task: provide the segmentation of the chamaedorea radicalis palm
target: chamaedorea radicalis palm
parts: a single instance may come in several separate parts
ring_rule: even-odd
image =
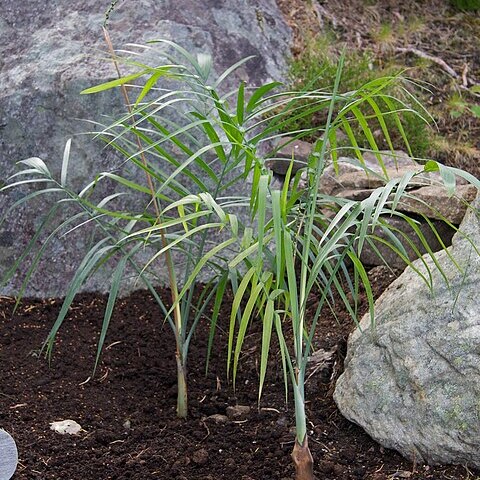
[[[203,242],[210,228],[229,230],[232,237],[208,251],[208,259],[227,267],[217,294],[223,291],[227,278],[231,280],[235,295],[231,313],[228,351],[235,381],[240,352],[250,319],[258,312],[263,322],[262,354],[260,370],[260,396],[264,385],[270,342],[274,329],[278,337],[286,375],[290,377],[294,393],[297,435],[293,455],[299,479],[313,479],[313,462],[309,451],[306,422],[304,380],[310,351],[318,320],[324,306],[332,307],[332,291],[336,289],[355,320],[357,307],[349,304],[345,288],[350,289],[356,302],[359,285],[365,286],[373,318],[373,300],[367,275],[359,257],[366,241],[375,249],[374,240],[384,243],[411,265],[404,245],[408,238],[400,242],[395,235],[401,235],[384,220],[385,216],[397,215],[408,222],[426,250],[435,258],[415,220],[395,211],[397,204],[408,194],[406,187],[414,176],[429,170],[439,170],[447,187],[453,190],[456,173],[479,185],[471,175],[430,162],[398,179],[389,180],[370,125],[376,121],[393,153],[393,146],[385,118],[389,114],[409,150],[399,112],[411,108],[389,94],[389,88],[400,79],[386,78],[373,81],[357,91],[339,95],[340,66],[333,93],[317,92],[289,92],[271,93],[276,84],[262,86],[247,97],[243,83],[235,92],[220,97],[216,91],[217,84],[191,91],[212,103],[201,102],[206,109],[203,114],[195,110],[192,114],[196,121],[188,125],[188,133],[193,134],[200,121],[210,141],[207,150],[214,149],[216,162],[231,161],[232,172],[238,172],[233,181],[218,184],[218,189],[182,196],[164,211],[178,210],[181,219],[200,211],[208,212],[206,222],[181,223],[183,228],[174,242],[190,239],[193,231],[202,228]],[[297,173],[290,190],[290,172],[281,190],[275,190],[259,149],[263,143],[282,136],[279,132],[288,131],[288,122],[316,109],[328,111],[328,119],[322,134],[329,142],[318,141],[306,169],[306,187],[298,188],[303,181]],[[368,170],[354,134],[354,127],[359,125],[385,176],[385,187],[377,190],[366,200],[358,202],[328,197],[321,194],[318,187],[328,158],[336,162],[336,136],[339,129],[346,133],[360,165]],[[150,134],[159,132],[156,125],[133,133],[142,136],[146,152],[165,154],[157,148],[166,141],[164,134],[157,142]],[[196,257],[198,262],[179,293],[177,303],[186,296],[207,259],[202,252]],[[251,177],[250,197],[228,197],[229,187]],[[128,235],[121,243],[145,238],[154,239],[162,225],[154,225]],[[153,125],[150,115],[164,107],[166,101],[162,97],[140,107],[143,118]],[[191,154],[165,181],[178,181],[182,175],[190,174],[190,165],[194,160]],[[314,289],[320,290],[321,298],[313,318],[307,318],[307,300]],[[113,136],[116,145],[125,140],[124,131],[132,132],[127,118],[115,126],[120,128],[120,133],[112,133],[112,127],[103,133]],[[256,229],[241,224],[234,211],[248,207]],[[229,250],[240,251],[233,259],[225,261],[220,255],[228,256]],[[284,336],[283,329],[289,324],[293,335]],[[354,271],[351,279],[346,264],[348,259]],[[310,132],[291,132],[299,138]],[[166,251],[165,246],[151,260]],[[288,345],[286,338],[293,338],[293,345]],[[206,176],[210,173],[200,164]],[[385,236],[375,235],[381,229]],[[429,284],[428,275],[422,277]],[[218,223],[210,222],[216,216]]]
[[[87,90],[82,93],[95,93],[117,87],[122,89],[127,111],[120,119],[103,126],[99,136],[124,156],[130,175],[120,169],[93,172],[91,182],[78,191],[69,186],[67,180],[71,167],[70,155],[71,141],[66,144],[60,177],[56,178],[43,160],[35,157],[18,162],[24,169],[12,176],[2,191],[29,185],[48,186],[29,193],[13,204],[0,219],[0,225],[14,209],[42,195],[53,195],[52,208],[21,255],[0,281],[5,285],[33,252],[32,266],[28,269],[18,296],[19,301],[46,248],[56,236],[64,236],[86,225],[93,225],[99,239],[86,254],[69,285],[61,311],[44,345],[47,355],[51,354],[57,332],[61,326],[77,293],[96,270],[109,262],[115,265],[95,362],[97,366],[123,278],[128,266],[152,294],[175,335],[178,382],[177,415],[184,418],[187,414],[187,358],[189,346],[196,327],[210,302],[214,300],[212,322],[214,326],[228,278],[220,268],[222,259],[216,259],[217,254],[237,240],[231,238],[212,247],[207,232],[224,226],[223,221],[229,222],[232,231],[236,231],[236,216],[222,217],[222,222],[209,222],[216,205],[215,200],[229,185],[242,181],[246,176],[248,161],[241,150],[230,143],[233,128],[220,119],[227,115],[224,101],[217,92],[220,85],[244,60],[226,71],[210,84],[211,63],[207,55],[196,58],[171,41],[160,41],[171,53],[157,52],[165,65],[149,67],[131,59],[125,62],[140,71]],[[153,286],[166,280],[159,272],[162,268],[162,261],[166,263],[172,300],[170,308]],[[131,105],[127,89],[133,81],[144,76],[149,78]],[[195,300],[195,288],[198,276],[204,268],[209,268],[210,281],[203,286],[201,295]],[[99,199],[97,192],[104,182],[115,182],[119,189],[114,193]],[[254,109],[263,95],[279,84],[273,83],[259,89],[249,105]],[[184,206],[192,194],[200,194],[202,201],[194,211],[185,211]],[[65,205],[74,205],[79,211],[58,223],[58,218]],[[136,195],[136,202],[119,204],[120,196]],[[237,95],[243,109],[245,85],[241,83]],[[145,258],[145,249],[152,256],[147,265],[139,263],[139,253]],[[156,88],[156,83],[163,77],[169,82],[170,88]],[[177,281],[186,285],[179,296]],[[154,97],[154,101],[141,102],[149,94]],[[118,73],[121,59],[114,57]],[[216,131],[224,128],[223,141]],[[131,207],[138,204],[138,196],[144,201],[138,208]],[[41,238],[43,243],[35,253],[35,247]],[[105,31],[111,54],[112,50],[109,36]],[[183,64],[173,58],[172,53],[180,57]],[[213,330],[208,347],[210,351],[213,338]],[[174,250],[181,256],[173,257]]]
[[[227,269],[225,257],[229,249],[235,251],[251,241],[252,230],[240,223],[234,211],[245,206],[255,213],[257,206],[256,194],[247,199],[231,194],[252,175],[253,192],[257,191],[265,162],[258,152],[260,146],[274,138],[281,129],[285,131],[292,115],[296,117],[328,105],[331,95],[324,92],[273,92],[281,83],[271,82],[250,90],[243,81],[234,91],[221,95],[220,90],[228,77],[249,58],[242,60],[215,78],[210,57],[204,55],[194,56],[172,41],[160,40],[144,47],[132,46],[129,58],[120,59],[113,54],[116,66],[125,65],[138,71],[84,91],[90,94],[121,87],[126,106],[126,114],[101,126],[99,136],[125,157],[124,168],[93,172],[91,181],[78,191],[67,182],[75,162],[70,161],[70,140],[66,146],[59,179],[54,175],[46,162],[36,157],[19,162],[22,168],[1,191],[33,185],[46,187],[29,193],[13,204],[4,214],[4,219],[16,208],[40,196],[52,195],[52,208],[22,254],[0,281],[4,284],[10,280],[21,264],[33,258],[19,293],[19,299],[51,240],[86,226],[94,227],[98,240],[85,255],[69,285],[63,305],[44,347],[50,356],[58,332],[78,291],[97,270],[107,263],[114,264],[111,286],[98,345],[97,366],[123,278],[128,270],[133,271],[151,292],[175,335],[178,382],[177,414],[181,417],[187,416],[187,390],[186,373],[188,349],[195,329],[209,302],[213,299],[212,329],[208,349],[211,349],[216,321],[227,282],[237,285],[238,271]],[[153,286],[162,281],[163,261],[166,265],[172,300],[168,307]],[[196,302],[194,291],[200,275],[206,268],[211,279]],[[226,229],[231,236],[213,245],[209,231]],[[103,183],[116,184],[117,190],[112,194],[101,197]],[[144,52],[160,63],[151,67],[142,62]],[[58,221],[66,205],[71,206],[68,218]],[[136,196],[134,201],[122,201],[126,196]],[[147,253],[151,256],[149,261],[140,263]],[[106,34],[110,54],[114,50]],[[131,84],[146,78],[144,84]],[[183,287],[179,293],[176,281]],[[139,95],[131,95],[135,88]],[[291,132],[304,136],[305,132]]]

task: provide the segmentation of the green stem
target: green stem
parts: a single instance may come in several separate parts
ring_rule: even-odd
[[[303,390],[300,385],[295,382],[293,389],[294,393],[295,411],[296,431],[296,435],[297,441],[302,445],[307,435],[306,415],[305,410],[305,401],[304,397]]]
[[[187,391],[185,366],[183,360],[183,346],[184,340],[182,316],[178,299],[178,290],[172,254],[170,250],[166,250],[165,255],[167,266],[172,304],[174,305],[174,320],[177,342],[177,368],[179,375],[178,381],[179,389],[179,399],[177,411],[179,417],[185,418],[187,414]],[[147,170],[146,175],[147,184],[150,191],[158,223],[162,221],[161,210],[151,175]],[[103,30],[106,42],[114,65],[116,69],[118,78],[122,78],[118,63],[108,30],[104,26]],[[133,112],[127,89],[125,85],[121,85],[121,90],[124,97],[126,108],[131,115]],[[139,135],[136,133],[136,140],[141,159],[145,169],[148,164],[141,142]],[[162,243],[164,249],[168,243],[163,228],[160,232]],[[136,130],[134,124],[131,129]]]
[[[344,60],[344,53],[342,53],[336,75],[334,85],[333,94],[330,102],[327,119],[320,151],[318,151],[318,141],[313,152],[317,157],[317,163],[315,167],[314,178],[309,190],[310,199],[307,205],[307,219],[304,232],[305,243],[303,251],[304,259],[301,266],[300,281],[300,296],[299,300],[300,310],[300,325],[298,331],[303,332],[304,317],[306,309],[306,300],[308,296],[307,288],[308,266],[308,261],[313,235],[312,235],[315,218],[315,214],[317,207],[317,200],[319,193],[320,183],[326,164],[325,158],[328,139],[332,122],[333,113],[339,87]],[[304,341],[301,334],[299,342]]]
[[[178,387],[177,398],[177,416],[180,418],[186,418],[188,413],[188,397],[187,393],[186,366],[182,360],[181,356],[177,353],[176,357],[177,367],[177,383]]]

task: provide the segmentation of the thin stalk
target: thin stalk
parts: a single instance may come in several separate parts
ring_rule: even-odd
[[[178,387],[177,398],[177,416],[180,418],[186,418],[188,411],[188,393],[187,389],[186,368],[186,362],[181,357],[177,356],[176,358],[177,368],[177,383]]]
[[[224,164],[219,178],[212,196],[215,201],[216,201],[222,187],[223,180],[227,172],[231,157],[231,152],[228,159]],[[184,356],[185,360],[187,357],[190,340],[195,327],[195,322],[191,328],[187,336],[186,327],[182,332],[182,341]],[[194,261],[196,265],[202,259],[208,232],[206,229],[201,236],[197,255]],[[183,297],[182,300],[182,304],[185,303],[186,307],[183,309],[184,313],[189,311],[189,307],[192,303],[196,282],[194,282],[189,290],[186,302],[183,302]],[[185,281],[187,280],[189,268],[191,263],[192,256],[189,254],[187,258],[187,264],[185,270]],[[207,224],[209,222],[212,214],[209,214],[206,219]],[[189,253],[191,253],[193,246],[189,246]],[[178,413],[178,407],[177,409],[177,415]],[[180,392],[179,397],[180,399]]]
[[[296,430],[296,436],[293,450],[291,455],[295,468],[295,476],[296,480],[315,480],[313,469],[314,461],[308,446],[308,440],[306,420],[304,388],[304,372],[296,367],[294,369],[290,362],[290,369],[292,380],[294,395]]]
[[[178,297],[178,291],[175,272],[171,250],[166,250],[165,255],[168,273],[172,304],[175,305],[174,311],[174,315],[176,346],[176,356],[177,366],[181,363],[181,369],[176,368],[179,374],[178,379],[177,414],[180,418],[186,418],[188,409],[187,405],[186,370],[186,359],[183,354],[182,331],[182,319]],[[147,184],[151,194],[152,202],[154,206],[157,222],[161,223],[162,219],[159,201],[156,195],[151,175],[146,171]],[[103,27],[104,36],[114,65],[119,79],[122,77],[109,32],[106,27]],[[123,84],[121,88],[126,107],[130,115],[132,114],[132,109],[126,86]],[[135,135],[142,162],[146,169],[148,165],[145,155],[139,136]],[[167,246],[167,242],[164,230],[160,229],[160,234],[163,249]]]
[[[296,471],[296,480],[314,480],[313,469],[313,458],[309,449],[306,422],[304,387],[304,373],[307,365],[303,357],[304,335],[304,328],[306,309],[306,300],[309,294],[308,281],[309,268],[308,261],[310,253],[320,180],[326,164],[325,159],[327,141],[331,126],[334,108],[337,97],[343,64],[343,54],[336,75],[332,98],[330,104],[321,147],[316,165],[314,178],[309,191],[309,202],[306,206],[307,217],[304,234],[305,242],[303,249],[299,288],[299,305],[298,318],[294,318],[295,362],[296,362],[293,383],[295,402],[296,438],[292,456]]]
[[[298,371],[297,373],[297,377],[293,386],[295,406],[296,433],[296,441],[301,444],[303,443],[307,435],[306,419],[305,408],[305,399],[302,390],[300,386],[303,382],[303,378],[298,378]]]
[[[303,332],[303,319],[305,311],[307,291],[306,291],[308,268],[308,260],[316,210],[317,206],[317,201],[321,178],[326,165],[325,160],[326,147],[332,121],[334,107],[339,87],[344,58],[343,54],[340,59],[335,81],[332,98],[330,104],[321,147],[315,171],[315,175],[311,193],[309,209],[307,219],[307,223],[305,233],[305,239],[304,256],[306,260],[302,262],[300,285],[300,301],[301,323],[302,329],[298,331]]]

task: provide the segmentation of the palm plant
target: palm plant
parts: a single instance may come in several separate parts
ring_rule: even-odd
[[[187,414],[187,359],[189,346],[196,327],[212,300],[214,305],[211,321],[215,325],[227,279],[216,254],[236,241],[232,238],[212,247],[206,232],[223,226],[226,220],[235,232],[236,217],[232,215],[215,223],[209,222],[216,207],[215,199],[230,185],[241,182],[245,175],[238,166],[242,161],[239,149],[226,150],[229,139],[221,140],[216,130],[219,119],[226,115],[223,100],[207,83],[212,64],[207,56],[199,56],[198,60],[173,42],[162,42],[186,61],[178,64],[169,53],[162,52],[170,62],[160,67],[151,67],[130,59],[127,65],[141,68],[138,72],[86,90],[82,94],[94,93],[117,87],[121,87],[128,112],[111,124],[101,125],[99,137],[125,157],[125,163],[145,176],[146,185],[137,181],[138,174],[133,178],[116,170],[95,173],[94,178],[78,192],[67,184],[70,167],[71,140],[67,141],[59,180],[55,177],[42,159],[36,157],[18,162],[24,169],[12,176],[2,191],[33,184],[48,186],[30,193],[14,203],[0,219],[0,225],[14,209],[41,195],[55,195],[52,208],[22,254],[0,281],[5,285],[34,250],[37,242],[42,239],[42,247],[35,253],[17,298],[19,303],[27,285],[50,241],[57,236],[65,235],[88,224],[93,226],[100,238],[86,254],[69,286],[60,312],[43,347],[47,355],[51,355],[56,336],[78,291],[96,270],[108,262],[116,263],[98,345],[95,369],[98,364],[122,280],[128,266],[153,295],[175,336],[178,386],[177,415],[183,419]],[[165,260],[171,294],[170,308],[153,285],[164,280],[158,272],[160,257]],[[126,85],[145,75],[149,76],[134,105],[130,103]],[[107,181],[116,183],[123,190],[94,200],[99,188]],[[195,300],[196,283],[203,269],[209,269],[209,282],[203,286],[200,296]],[[65,204],[72,204],[79,210],[60,223],[54,224]],[[121,196],[134,194],[141,197],[143,203],[135,209],[131,201],[125,206],[118,202]],[[184,205],[191,203],[190,197],[193,193],[201,195],[202,201],[193,211],[186,212]],[[161,77],[167,78],[179,88],[166,91],[155,86]],[[219,76],[215,85],[220,85],[244,60]],[[150,103],[141,102],[149,93],[161,95]],[[139,263],[139,255],[146,251],[152,256],[147,262]],[[172,117],[180,117],[179,123],[162,117],[166,109]],[[225,123],[225,135],[231,135],[231,128]],[[114,55],[109,36],[105,32],[110,51]],[[180,296],[177,283],[185,285]],[[113,56],[118,73],[119,58]],[[243,83],[237,95],[244,95]],[[213,329],[208,348],[213,345]],[[176,150],[175,156],[168,150]]]
[[[382,216],[397,215],[407,219],[429,253],[433,255],[415,221],[395,211],[412,177],[426,170],[440,170],[449,189],[457,173],[478,185],[477,180],[467,174],[430,162],[400,179],[389,179],[369,124],[371,119],[379,123],[389,145],[393,148],[384,118],[388,114],[409,149],[401,118],[402,111],[415,112],[408,104],[385,93],[390,85],[404,81],[394,76],[375,80],[355,91],[340,94],[341,61],[332,91],[281,91],[279,82],[271,82],[250,90],[243,81],[234,90],[221,94],[224,83],[249,58],[243,59],[214,79],[211,59],[203,54],[196,57],[171,41],[160,40],[142,47],[133,45],[130,58],[121,60],[136,72],[82,92],[91,94],[145,80],[133,87],[139,92],[133,104],[127,98],[127,113],[101,126],[98,136],[125,157],[125,163],[147,177],[147,186],[122,171],[100,171],[79,193],[67,185],[70,149],[67,143],[60,179],[56,179],[42,160],[34,158],[19,162],[24,167],[3,190],[27,184],[47,184],[46,188],[34,191],[13,204],[7,212],[40,195],[61,195],[25,250],[2,281],[9,280],[44,233],[50,229],[25,278],[25,286],[51,238],[86,224],[92,224],[101,237],[86,254],[68,289],[64,304],[44,346],[50,355],[56,335],[80,286],[106,262],[116,262],[97,352],[98,361],[124,274],[128,265],[154,296],[175,336],[178,380],[177,415],[187,415],[187,390],[186,373],[188,350],[193,333],[208,304],[213,301],[208,352],[212,345],[224,290],[229,282],[235,295],[229,320],[228,361],[235,382],[240,353],[249,323],[257,314],[262,319],[263,330],[259,396],[263,390],[273,329],[278,337],[286,379],[290,378],[294,393],[297,431],[294,455],[298,479],[313,479],[313,465],[308,446],[305,406],[305,373],[316,327],[324,305],[332,307],[333,291],[337,290],[355,319],[357,306],[348,304],[348,289],[356,299],[360,284],[365,286],[371,308],[373,300],[365,270],[358,257],[365,243],[383,242],[410,263],[404,247]],[[362,203],[321,195],[318,187],[328,159],[337,164],[336,135],[341,129],[349,139],[359,165],[368,171],[351,125],[360,126],[383,171],[386,185]],[[275,189],[266,161],[279,155],[275,142],[287,135],[297,138],[312,134],[313,129],[289,130],[287,125],[317,110],[328,111],[327,122],[304,170],[292,179],[292,161],[282,189]],[[159,295],[153,283],[160,280],[159,263],[165,257],[172,296],[169,306]],[[316,287],[321,293],[321,300],[313,318],[307,318],[307,299]],[[76,205],[78,212],[55,226],[56,215],[66,203]],[[124,194],[141,196],[141,207],[122,206],[118,198]],[[116,183],[120,191],[97,199],[98,189],[107,181]],[[161,58],[160,65],[148,66],[138,54],[147,52]],[[194,292],[203,274],[211,278],[196,303]],[[292,347],[283,329],[290,324],[292,328]],[[385,230],[387,240],[376,235],[375,227]],[[211,232],[222,232],[224,237],[212,237]],[[347,260],[353,264],[353,275],[349,273]],[[179,258],[183,262],[181,272],[177,267]]]
[[[357,201],[328,197],[319,191],[320,182],[329,158],[336,162],[336,154],[334,149],[336,133],[340,127],[346,131],[354,147],[357,147],[349,122],[358,121],[367,138],[371,139],[373,150],[378,153],[366,118],[360,111],[366,105],[372,107],[374,114],[370,116],[381,123],[387,142],[391,142],[382,117],[395,111],[382,112],[378,107],[380,101],[390,108],[394,100],[381,92],[389,82],[388,78],[373,82],[358,91],[338,96],[342,65],[340,61],[333,91],[328,108],[328,115],[323,137],[330,139],[330,145],[324,140],[317,141],[305,171],[307,180],[304,190],[298,190],[300,171],[290,187],[292,161],[282,189],[275,189],[272,185],[268,173],[260,176],[257,200],[258,234],[249,247],[229,263],[231,267],[247,259],[247,270],[235,296],[230,323],[229,358],[233,363],[234,382],[241,349],[250,320],[257,314],[261,318],[263,327],[259,385],[259,400],[262,393],[273,330],[277,335],[285,376],[289,377],[294,399],[296,426],[296,438],[292,454],[297,480],[313,480],[313,459],[308,446],[307,423],[305,408],[305,377],[318,321],[325,307],[334,308],[333,290],[337,291],[357,325],[357,306],[359,287],[363,285],[368,299],[371,321],[374,326],[374,301],[368,277],[360,258],[363,247],[368,244],[375,249],[375,241],[380,241],[397,254],[432,288],[429,265],[423,260],[427,274],[412,264],[402,242],[397,237],[398,233],[385,221],[385,217],[397,216],[408,222],[437,267],[448,282],[415,219],[395,210],[402,199],[409,196],[407,188],[414,177],[433,171],[439,171],[446,187],[453,193],[457,174],[480,188],[480,182],[470,174],[429,161],[399,178],[384,178],[385,186],[377,189],[365,200]],[[320,299],[313,315],[307,312],[308,298],[316,292]],[[246,303],[240,322],[236,322],[236,310],[245,297]],[[371,174],[363,161],[361,149],[355,148],[360,164]],[[377,235],[378,228],[385,234],[384,239]],[[413,243],[405,234],[404,238],[413,248]],[[284,332],[287,325],[291,327],[290,334]],[[382,159],[378,157],[381,166],[386,174]],[[399,131],[403,135],[402,124],[398,123]],[[349,290],[352,294],[353,306],[349,298]],[[452,264],[459,268],[452,257]]]
[[[211,195],[205,192],[185,196],[167,208],[178,208],[181,204],[183,214],[192,214],[206,207],[220,222],[203,224],[207,228],[228,228],[232,237],[214,248],[216,258],[233,248],[238,253],[226,263],[223,258],[223,281],[231,280],[235,295],[231,312],[228,348],[228,364],[232,366],[234,383],[243,341],[250,321],[257,312],[262,319],[263,329],[259,397],[264,385],[271,339],[274,326],[279,341],[285,372],[289,376],[294,393],[297,435],[293,454],[298,479],[313,478],[313,463],[308,447],[306,424],[304,380],[317,323],[324,306],[332,307],[333,290],[337,289],[355,321],[357,305],[350,305],[345,289],[350,290],[355,302],[361,284],[365,286],[373,323],[373,297],[366,272],[360,260],[361,249],[367,243],[375,249],[375,241],[384,243],[411,266],[408,254],[384,216],[396,215],[407,221],[427,252],[436,260],[416,221],[397,211],[396,207],[403,197],[408,196],[407,186],[412,179],[423,172],[439,170],[447,188],[453,190],[456,174],[479,186],[479,182],[467,173],[448,168],[431,161],[400,178],[389,179],[370,126],[372,120],[380,125],[387,143],[393,152],[393,146],[385,118],[395,125],[408,151],[409,145],[401,120],[401,111],[423,115],[388,93],[393,83],[401,84],[400,77],[388,77],[374,80],[355,91],[340,95],[338,91],[342,66],[340,62],[333,92],[312,91],[270,93],[278,84],[268,84],[257,89],[246,99],[244,84],[223,97],[208,87],[204,97],[214,101],[204,116],[193,115],[203,122],[208,121],[208,137],[212,143],[208,146],[220,159],[229,157],[239,173],[234,182],[222,185]],[[319,192],[320,181],[328,158],[337,163],[336,137],[340,129],[346,134],[359,165],[372,175],[378,175],[367,168],[353,131],[362,130],[383,171],[386,185],[361,202],[328,197]],[[265,166],[268,158],[278,155],[275,147],[266,155],[259,154],[263,144],[288,134],[298,138],[311,133],[310,128],[289,132],[288,123],[309,114],[314,110],[328,110],[327,122],[320,141],[316,144],[305,172],[307,179],[306,188],[301,188],[301,171],[290,184],[293,162],[281,190],[274,188],[271,175]],[[238,180],[242,181],[251,177],[251,189],[248,196],[232,198],[221,195]],[[307,300],[315,288],[321,292],[321,298],[313,318],[307,318]],[[187,279],[177,301],[181,301],[197,278],[198,268]],[[236,212],[246,206],[253,225],[243,224]],[[288,322],[292,327],[293,348],[289,348],[283,329]],[[128,238],[154,234],[157,227],[153,226],[132,234]],[[155,111],[163,104],[155,100],[144,106]],[[187,238],[190,229],[184,226],[183,238]],[[430,287],[429,278],[416,269]],[[353,275],[348,269],[347,262],[353,264]],[[407,88],[403,92],[415,102]],[[381,229],[385,236],[377,236],[377,229]],[[412,242],[406,237],[406,242],[415,249]],[[300,273],[294,266],[300,262]],[[216,317],[212,324],[212,334],[215,327]]]
[[[124,157],[126,167],[135,170],[134,176],[120,169],[96,172],[90,182],[78,191],[69,185],[71,141],[65,147],[60,178],[56,178],[42,159],[35,157],[19,162],[22,168],[1,191],[32,185],[46,187],[29,193],[13,204],[0,219],[0,224],[16,208],[40,196],[51,195],[53,205],[24,251],[0,281],[5,285],[33,253],[33,258],[17,297],[19,302],[48,245],[56,236],[64,236],[84,226],[93,226],[98,238],[79,266],[69,286],[62,307],[43,348],[50,358],[57,334],[76,295],[87,280],[100,268],[109,262],[115,265],[98,346],[95,368],[98,364],[122,281],[128,269],[132,270],[156,300],[175,337],[178,385],[177,413],[181,418],[187,416],[187,355],[193,334],[210,301],[214,302],[208,351],[212,348],[216,322],[227,282],[237,285],[238,272],[228,270],[223,255],[236,244],[249,241],[251,230],[243,225],[235,213],[225,213],[224,209],[255,208],[255,199],[229,195],[254,172],[253,186],[255,191],[262,165],[256,152],[278,127],[270,125],[275,121],[285,124],[284,113],[266,119],[274,107],[267,104],[277,98],[275,107],[290,104],[292,95],[324,102],[327,96],[318,92],[297,94],[292,92],[268,96],[280,83],[267,83],[252,91],[242,81],[237,89],[222,95],[220,89],[233,72],[252,57],[241,60],[214,79],[211,58],[204,55],[194,56],[172,41],[161,40],[142,47],[136,46],[129,59],[115,56],[108,34],[104,32],[119,75],[119,64],[123,63],[136,72],[88,89],[81,93],[92,94],[118,87],[122,89],[127,112],[121,117],[103,124],[95,123],[95,134]],[[170,307],[153,286],[164,281],[159,272],[161,259],[165,260],[171,294]],[[235,236],[213,245],[208,232],[227,228]],[[165,64],[150,66],[142,62],[139,52],[157,55]],[[132,104],[126,87],[139,88],[131,82],[147,77]],[[195,302],[195,292],[198,281],[206,269],[209,281]],[[106,182],[117,184],[118,191],[102,197],[99,191]],[[56,221],[67,204],[78,210],[60,222]],[[141,199],[140,207],[137,201],[120,203],[121,197],[135,195]],[[41,241],[41,246],[35,253],[35,245]],[[145,184],[137,180],[143,176]],[[183,287],[179,293],[177,282]],[[230,102],[237,103],[232,110]]]

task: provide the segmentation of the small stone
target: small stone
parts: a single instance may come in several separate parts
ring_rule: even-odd
[[[288,423],[288,419],[284,416],[280,416],[276,422],[276,424],[280,427],[285,427]]]
[[[319,471],[320,471],[324,474],[330,474],[333,472],[334,468],[334,464],[333,462],[328,460],[323,460],[325,461],[321,461],[318,467]]]
[[[300,140],[295,140],[291,137],[284,137],[281,142],[281,146],[278,152],[277,156],[288,160],[293,159],[305,164],[308,162],[308,158],[312,152],[313,144]],[[289,161],[288,161],[283,164],[284,168],[283,174],[285,174],[289,166]]]
[[[333,473],[337,476],[341,478],[344,474],[344,467],[338,464],[335,464],[333,467]]]
[[[207,420],[211,421],[215,423],[220,424],[228,422],[229,418],[225,415],[219,414],[214,414],[207,417]]]
[[[74,435],[78,434],[82,429],[80,425],[74,420],[66,419],[68,420],[58,421],[50,423],[50,429],[60,434],[65,435],[65,434]]]
[[[412,472],[408,471],[399,471],[395,473],[392,476],[393,479],[399,478],[403,479],[407,479],[412,477]]]
[[[248,416],[250,413],[251,409],[249,406],[237,405],[235,406],[231,406],[227,407],[226,412],[227,415],[229,419],[234,420],[245,420]]]
[[[179,471],[190,464],[190,458],[187,456],[181,456],[180,458],[173,463],[172,467],[171,467],[174,472],[178,472]],[[176,478],[180,478],[182,477],[178,477]]]

